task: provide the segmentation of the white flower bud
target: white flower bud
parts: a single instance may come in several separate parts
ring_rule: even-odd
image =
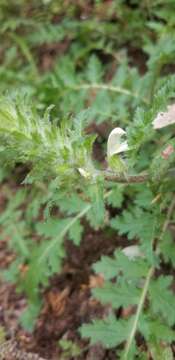
[[[121,140],[122,136],[126,133],[123,129],[118,127],[119,128],[114,128],[109,135],[107,143],[107,154],[108,158],[112,157],[113,155],[118,154],[122,152],[124,152],[128,150],[128,146],[127,141],[122,142]]]

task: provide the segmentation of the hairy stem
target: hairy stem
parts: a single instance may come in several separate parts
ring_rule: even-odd
[[[112,181],[120,183],[143,183],[148,181],[151,180],[151,179],[148,173],[146,172],[142,174],[131,175],[125,174],[118,174],[114,172],[107,170],[103,170],[105,171],[99,171],[98,173],[104,176],[105,179],[109,181]],[[173,168],[168,170],[166,175],[173,177],[175,177],[175,168]],[[159,174],[158,177],[159,179]]]

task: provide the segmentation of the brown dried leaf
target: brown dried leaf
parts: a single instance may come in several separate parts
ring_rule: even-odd
[[[91,348],[90,348],[86,357],[86,360],[103,360],[105,355],[105,350],[102,345],[98,344],[91,346]]]
[[[171,144],[169,145],[165,148],[166,149],[162,151],[161,155],[163,159],[168,160],[168,159],[170,156],[174,151],[174,148]]]
[[[154,120],[153,120],[152,124],[154,129],[159,129],[165,127],[174,123],[175,123],[175,104],[173,104],[168,106],[167,111],[158,113],[158,114]]]
[[[103,275],[99,274],[97,275],[91,275],[89,281],[89,286],[90,288],[103,287],[104,283],[104,279]]]
[[[129,305],[128,307],[122,309],[121,317],[123,318],[127,318],[133,314],[135,313],[135,307],[133,305]]]
[[[67,286],[63,291],[59,292],[55,292],[51,291],[48,293],[48,302],[53,312],[57,314],[55,315],[61,315],[63,312],[65,308],[66,303],[69,293],[69,289]]]
[[[20,264],[19,267],[20,272],[22,277],[25,275],[29,268],[29,266],[25,264]]]

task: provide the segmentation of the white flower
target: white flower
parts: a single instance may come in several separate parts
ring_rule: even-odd
[[[90,173],[86,171],[86,170],[82,168],[78,168],[79,173],[85,178],[89,178],[90,174]]]
[[[131,260],[132,260],[137,257],[144,257],[143,253],[141,251],[139,246],[137,245],[133,245],[131,246],[125,247],[122,251],[125,255],[126,256]]]
[[[113,156],[114,154],[118,154],[122,152],[127,151],[129,148],[127,142],[127,141],[122,142],[121,139],[121,138],[126,132],[121,128],[114,128],[109,135],[107,143],[107,157],[109,158]]]

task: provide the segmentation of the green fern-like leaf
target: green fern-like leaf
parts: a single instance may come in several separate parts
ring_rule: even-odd
[[[130,260],[126,255],[125,256],[121,250],[116,250],[114,254],[114,258],[113,258],[106,256],[102,256],[101,260],[95,264],[94,265],[93,267],[96,272],[101,273],[102,273],[106,280],[112,279],[121,273],[123,273],[125,279],[129,280],[136,280],[141,277],[143,277],[146,275],[149,268],[149,265],[145,259]]]
[[[172,277],[170,276],[160,276],[158,279],[151,282],[149,290],[149,296],[151,303],[151,307],[154,314],[160,314],[168,325],[173,325],[175,322],[175,316],[174,312],[175,300],[173,292],[169,289],[170,286],[172,282]]]
[[[111,227],[118,231],[119,234],[127,234],[129,240],[135,239],[139,239],[143,250],[145,255],[149,258],[150,261],[153,261],[152,248],[152,242],[156,235],[157,215],[151,212],[148,212],[136,207],[132,211],[124,210],[121,216],[115,218],[111,220]]]
[[[128,128],[128,139],[129,145],[137,151],[143,144],[152,138],[154,132],[152,123],[157,114],[161,111],[165,110],[169,100],[174,96],[175,90],[175,78],[172,76],[160,89],[155,95],[152,103],[149,109],[138,108],[135,115],[134,122]],[[136,155],[136,152],[133,153]]]
[[[107,282],[107,280],[102,288],[100,288],[94,289],[92,293],[97,298],[103,303],[106,304],[111,304],[114,308],[118,308],[122,306],[126,307],[130,305],[135,305],[138,303],[140,296],[140,290],[132,285],[132,283],[123,282],[114,284],[111,282]]]
[[[122,320],[118,321],[114,316],[110,316],[104,320],[96,320],[91,324],[82,325],[80,329],[80,331],[81,335],[85,338],[90,338],[91,344],[94,344],[99,342],[103,344],[106,348],[111,348],[116,346],[120,344],[127,339],[130,329],[130,321]]]
[[[71,227],[69,231],[69,236],[70,240],[72,240],[75,245],[79,246],[81,241],[83,231],[83,227],[78,219]]]

